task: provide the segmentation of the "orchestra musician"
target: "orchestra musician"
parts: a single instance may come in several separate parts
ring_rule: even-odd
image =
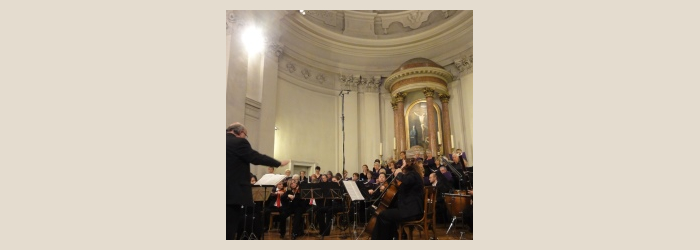
[[[286,219],[289,215],[290,211],[288,207],[289,207],[289,197],[285,195],[286,189],[284,186],[285,181],[280,181],[277,185],[276,189],[270,194],[266,202],[267,206],[264,211],[264,226],[267,227],[270,222],[270,216],[271,212],[279,212],[277,219],[279,225],[279,229],[280,237],[284,238],[286,231]],[[269,228],[264,230],[269,231]]]
[[[385,187],[383,184],[386,182],[386,174],[384,173],[380,173],[376,183],[372,183],[369,187],[368,192],[372,196],[371,200],[375,200],[379,198],[380,194],[384,191]]]
[[[319,234],[318,238],[323,238],[323,236],[329,236],[330,234],[331,221],[332,217],[335,213],[344,211],[345,206],[342,199],[325,199],[324,206],[320,207],[317,212],[317,218],[319,226]],[[340,186],[340,181],[336,176],[332,177],[332,182]]]
[[[445,166],[440,166],[440,171],[447,181],[450,187],[453,187],[454,182],[453,181],[453,177],[450,171],[449,172]]]
[[[423,199],[422,195],[423,191],[422,179],[416,169],[415,163],[401,168],[401,172],[395,177],[402,183],[398,188],[396,204],[396,208],[390,208],[383,211],[378,215],[375,226],[372,233],[372,240],[387,240],[398,237],[397,230],[399,222],[415,220],[420,219],[423,214]]]
[[[294,214],[292,225],[292,230],[291,239],[294,240],[299,236],[304,234],[303,228],[302,217],[303,213],[306,211],[307,207],[306,203],[302,199],[300,193],[299,184],[298,180],[293,179],[289,185],[289,188],[284,195],[288,198],[289,202],[288,210],[287,210],[289,214]]]
[[[468,166],[470,165],[466,158],[466,154],[460,149],[455,149],[451,155],[451,159],[457,171],[460,171],[460,174],[464,176],[462,185],[463,189],[471,189],[473,184],[472,177],[472,168]],[[459,189],[459,180],[455,180],[453,186],[455,189]]]

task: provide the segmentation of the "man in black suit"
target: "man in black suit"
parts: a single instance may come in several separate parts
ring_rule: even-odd
[[[237,239],[235,235],[239,224],[244,214],[243,206],[254,206],[250,182],[250,164],[271,166],[276,167],[287,165],[289,160],[280,162],[268,156],[259,153],[251,148],[250,144],[247,140],[247,130],[241,123],[232,123],[226,130],[226,201],[227,213],[226,222],[227,226],[226,233],[226,239],[229,240]]]

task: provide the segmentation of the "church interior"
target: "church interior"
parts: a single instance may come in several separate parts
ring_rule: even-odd
[[[363,173],[363,164],[371,169],[376,159],[381,167],[399,160],[402,151],[408,159],[426,158],[429,151],[435,159],[447,159],[457,151],[471,170],[475,161],[473,136],[473,10],[298,10],[260,11],[228,10],[226,14],[226,126],[239,121],[247,128],[247,139],[254,150],[278,160],[290,160],[288,165],[273,169],[275,174],[300,174],[303,170],[309,177],[319,166],[322,173],[343,174],[346,170],[348,179],[355,173]],[[405,236],[414,239],[473,240],[473,231],[461,218],[461,211],[448,211],[437,212],[438,218],[429,237],[417,230]],[[327,239],[368,239],[367,235],[359,237],[367,218],[355,219],[351,213],[343,219],[339,218]],[[291,233],[284,236],[276,233],[279,222],[273,220],[265,234],[265,239],[290,239]],[[314,227],[306,217],[304,226],[307,233],[296,239],[319,239],[310,232]],[[268,172],[267,166],[252,166],[250,172],[259,179]],[[469,188],[456,185],[449,191],[459,193]],[[469,194],[468,204],[474,204]],[[456,223],[452,217],[459,217]]]

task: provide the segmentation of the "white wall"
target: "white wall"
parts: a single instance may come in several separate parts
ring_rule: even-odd
[[[459,148],[466,152],[471,164],[474,165],[473,142],[473,87],[473,75],[471,72],[467,73],[466,71],[461,73],[460,78],[447,85],[451,96],[449,104],[451,124],[451,131],[454,137],[454,147],[455,149]]]
[[[303,88],[286,80],[280,78],[277,84],[277,108],[275,124],[279,129],[275,133],[274,155],[276,159],[281,160],[287,159],[311,162],[315,162],[320,165],[323,171],[332,170],[335,174],[340,150],[338,146],[340,142],[339,131],[339,104],[337,95],[321,93]],[[283,173],[285,168],[281,168],[276,172]]]
[[[374,160],[379,158],[380,129],[379,120],[379,104],[378,93],[366,92],[368,93],[359,93],[360,100],[360,116],[359,120],[360,124],[360,153],[356,165],[346,165],[349,175],[355,172],[361,173],[361,165],[366,164],[370,167],[372,165]]]

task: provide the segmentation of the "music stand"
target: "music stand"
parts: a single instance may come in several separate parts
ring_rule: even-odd
[[[309,204],[311,205],[310,218],[310,222],[309,231],[313,230],[317,231],[318,229],[314,226],[315,222],[314,205],[310,203],[313,198],[315,204],[315,199],[323,198],[324,196],[319,183],[311,183],[305,182],[300,184],[300,188],[301,198],[304,200],[309,200]],[[308,235],[307,231],[304,235]]]
[[[365,201],[367,196],[369,196],[367,189],[362,182],[356,181],[358,182],[350,181],[343,181],[342,183],[353,204],[355,205],[354,213],[353,226],[353,237],[357,238],[357,232],[356,227],[357,229],[358,211],[358,205],[360,201]]]
[[[264,199],[267,186],[263,187],[259,186],[253,186],[251,188],[253,200],[252,212],[251,229],[250,235],[248,236],[246,222],[247,224],[247,215],[248,217],[246,210],[249,208],[246,206],[244,211],[245,213],[244,218],[243,233],[243,237],[241,237],[241,240],[257,240],[255,233],[255,223],[256,213],[255,209],[256,203],[262,201],[264,205],[265,199]]]

